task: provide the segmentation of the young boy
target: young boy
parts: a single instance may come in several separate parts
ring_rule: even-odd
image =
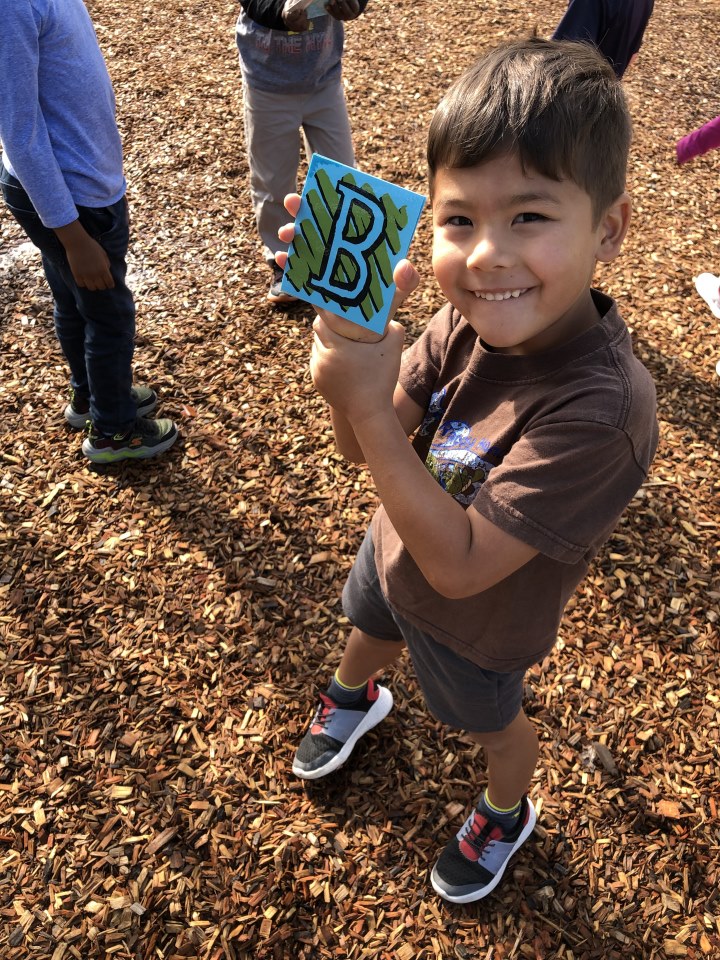
[[[287,220],[283,198],[297,188],[297,175],[300,158],[300,129],[304,133],[308,155],[315,152],[348,165],[355,164],[349,119],[341,79],[344,38],[343,21],[355,19],[364,11],[368,0],[330,0],[325,4],[316,0],[307,8],[284,13],[285,0],[241,0],[242,10],[237,21],[236,36],[243,82],[245,134],[250,172],[250,188],[257,227],[263,246],[264,257],[273,275],[266,299],[275,305],[297,300],[280,289],[282,273],[274,259],[279,229]]]
[[[622,89],[610,66],[589,45],[532,39],[510,44],[486,55],[455,84],[436,111],[429,132],[428,157],[434,229],[433,269],[447,302],[415,343],[402,354],[403,328],[393,321],[380,343],[356,343],[333,332],[334,317],[316,318],[311,369],[315,385],[329,403],[338,448],[349,460],[369,465],[381,502],[343,592],[344,611],[354,625],[337,669],[294,759],[293,770],[300,778],[321,778],[344,764],[359,738],[389,713],[393,695],[372,678],[408,649],[430,712],[485,747],[488,785],[457,835],[449,840],[432,872],[432,886],[441,896],[457,904],[478,900],[495,889],[511,856],[532,832],[536,814],[527,793],[538,755],[538,737],[522,708],[523,676],[551,652],[565,605],[647,473],[657,442],[655,392],[649,374],[633,355],[628,331],[611,299],[590,286],[596,262],[611,262],[620,252],[631,211],[624,180],[631,129]],[[406,260],[394,272],[400,300],[417,284],[417,274]]]
[[[635,59],[641,46],[645,30],[654,8],[654,0],[570,0],[568,7],[553,35],[554,40],[579,40],[594,44],[610,63],[620,79]]]
[[[0,139],[2,146],[0,185],[7,207],[41,253],[44,271],[54,299],[55,331],[71,371],[71,399],[63,414],[71,427],[82,430],[89,420],[92,426],[82,445],[83,454],[96,463],[152,457],[167,450],[177,440],[177,429],[170,420],[145,418],[157,405],[157,396],[150,388],[132,385],[135,315],[133,296],[125,283],[129,222],[113,90],[88,12],[81,0],[0,0]]]

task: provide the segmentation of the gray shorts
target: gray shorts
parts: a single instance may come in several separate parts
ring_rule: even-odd
[[[486,670],[462,657],[440,642],[411,624],[390,607],[381,589],[374,559],[374,546],[368,530],[343,591],[342,602],[344,613],[355,627],[374,637],[393,642],[405,641],[416,675],[429,710],[436,718],[452,727],[474,733],[497,732],[506,728],[516,717],[522,706],[524,670],[502,673]]]

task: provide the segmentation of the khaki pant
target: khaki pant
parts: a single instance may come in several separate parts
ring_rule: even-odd
[[[300,159],[301,130],[308,158],[314,152],[351,166],[355,165],[349,120],[341,80],[310,94],[281,94],[264,92],[244,84],[244,122],[250,172],[250,189],[257,226],[263,245],[264,258],[272,262],[276,251],[288,248],[277,239],[277,230],[290,219],[283,205],[285,195],[298,190],[297,176]]]

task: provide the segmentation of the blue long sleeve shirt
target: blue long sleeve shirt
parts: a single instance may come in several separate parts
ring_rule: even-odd
[[[52,228],[65,226],[78,218],[77,206],[100,207],[114,203],[124,195],[125,187],[122,166],[122,147],[115,119],[115,100],[110,78],[88,13],[82,0],[0,0],[0,140],[5,168],[20,181],[45,226]]]

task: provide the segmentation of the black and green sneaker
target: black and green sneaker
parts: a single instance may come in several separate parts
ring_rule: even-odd
[[[73,429],[84,429],[90,420],[90,406],[88,397],[78,396],[71,387],[71,398],[64,410],[64,418]],[[158,402],[157,394],[147,386],[133,386],[130,391],[137,408],[137,416],[143,417],[154,410]]]
[[[138,417],[131,429],[122,434],[106,435],[98,432],[90,425],[87,436],[82,445],[82,454],[95,463],[112,463],[125,460],[146,459],[162,454],[174,444],[178,437],[177,428],[171,420],[162,418],[154,420]]]

